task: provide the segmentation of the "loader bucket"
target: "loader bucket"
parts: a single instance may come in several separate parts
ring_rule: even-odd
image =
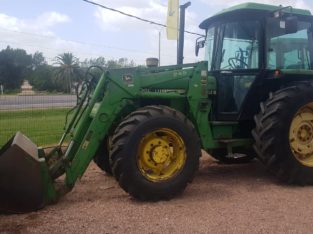
[[[22,213],[36,210],[41,208],[48,202],[51,197],[48,196],[54,193],[53,186],[48,174],[48,169],[44,158],[39,158],[37,146],[30,140],[18,131],[0,150],[0,212],[18,213]]]

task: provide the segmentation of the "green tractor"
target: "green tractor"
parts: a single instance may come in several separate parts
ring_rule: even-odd
[[[238,163],[247,162],[255,157],[261,160],[269,171],[285,182],[304,185],[313,183],[313,45],[312,28],[313,18],[309,11],[305,10],[250,3],[246,3],[225,10],[203,21],[199,26],[207,32],[205,38],[197,40],[196,53],[200,47],[205,47],[205,62],[172,66],[121,69],[104,71],[100,79],[87,72],[87,78],[79,94],[77,105],[58,146],[47,154],[19,132],[0,150],[0,210],[8,212],[25,212],[38,209],[47,204],[55,202],[64,194],[70,191],[78,178],[82,177],[90,162],[94,159],[98,166],[115,177],[122,189],[138,200],[152,200],[169,199],[182,192],[194,176],[198,168],[202,148],[219,160],[226,163]]]

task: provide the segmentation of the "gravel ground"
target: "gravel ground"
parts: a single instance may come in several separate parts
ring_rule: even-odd
[[[193,182],[182,195],[171,200],[151,203],[139,202],[134,200],[121,190],[113,178],[106,175],[92,163],[88,169],[83,178],[78,182],[73,191],[60,200],[57,204],[48,206],[37,212],[19,215],[0,215],[0,233],[119,233],[252,233],[313,233],[313,223],[311,219],[313,214],[313,187],[286,186],[278,183],[266,172],[261,164],[256,161],[246,165],[225,165],[219,164],[205,155],[201,160],[201,167]]]

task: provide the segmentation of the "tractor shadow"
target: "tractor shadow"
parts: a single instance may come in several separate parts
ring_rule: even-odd
[[[215,160],[209,156],[200,160],[200,164],[199,171],[197,176],[201,179],[208,180],[214,182],[220,182],[232,180],[239,180],[243,182],[247,181],[248,182],[260,180],[264,180],[270,182],[275,182],[275,180],[266,170],[262,163],[255,159],[248,163],[238,164],[227,164],[221,163]]]
[[[267,190],[269,186],[288,187],[290,186],[279,182],[278,182],[276,178],[271,175],[259,161],[255,159],[249,163],[241,164],[224,164],[220,163],[206,154],[201,157],[199,170],[194,179],[192,184],[187,187],[186,194],[182,197],[193,199],[203,199],[203,195],[207,197],[211,200],[221,200],[232,197],[234,195],[240,193],[252,193],[263,192]]]
[[[227,180],[240,179],[240,181],[263,180],[270,182],[275,182],[275,179],[269,173],[265,168],[263,164],[258,160],[254,159],[248,163],[236,164],[226,164],[218,161],[204,151],[202,151],[202,156],[200,159],[200,164],[199,169],[198,176],[203,177],[210,177],[206,179],[217,181],[223,181]]]

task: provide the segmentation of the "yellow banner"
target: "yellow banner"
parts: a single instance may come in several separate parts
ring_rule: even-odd
[[[178,38],[178,28],[179,16],[179,0],[168,0],[168,4],[167,23],[167,39],[170,40],[177,40]]]

